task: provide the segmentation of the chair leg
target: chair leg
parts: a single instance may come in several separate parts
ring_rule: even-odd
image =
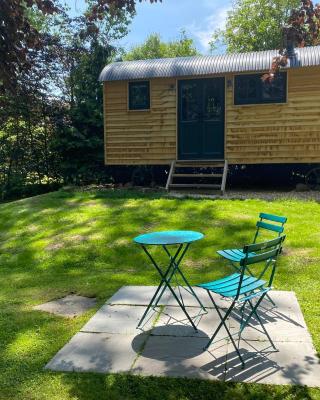
[[[278,350],[274,344],[274,343],[271,338],[261,319],[259,315],[258,314],[257,310],[255,308],[254,314],[255,316],[262,328],[270,343],[275,350]],[[254,307],[251,301],[249,299],[249,304],[252,310],[254,309]]]
[[[270,297],[267,293],[266,298],[273,306],[273,307],[277,307],[276,303],[273,301],[271,297]]]
[[[221,313],[212,296],[210,292],[211,291],[207,291],[210,298],[221,320],[221,321],[214,333],[207,344],[204,348],[206,351],[211,344],[222,327],[223,326],[224,326],[233,345],[241,362],[243,368],[245,367],[245,363],[236,344],[232,335],[227,326],[226,321],[233,309],[235,304],[235,301],[233,301],[229,308],[224,316]]]
[[[245,301],[241,307],[240,310],[241,319],[240,322],[240,327],[242,323],[244,318],[244,314],[245,308],[247,301]],[[241,332],[239,332],[238,339],[238,346],[240,346],[241,336]]]
[[[251,310],[251,311],[247,317],[244,322],[243,321],[240,327],[240,331],[241,333],[248,324],[250,320],[255,312],[257,308],[263,299],[265,295],[265,294],[266,293],[262,294],[255,305]]]
[[[249,323],[249,322],[254,314],[255,315],[258,321],[271,344],[274,349],[277,350],[275,346],[262,321],[260,317],[257,312],[258,307],[261,302],[265,296],[267,294],[265,293],[261,295],[261,296],[255,305],[254,306],[250,300],[248,301],[251,308],[251,311],[245,321],[241,324],[239,333],[241,334],[245,328]]]

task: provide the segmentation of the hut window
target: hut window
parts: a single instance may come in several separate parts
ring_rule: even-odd
[[[150,109],[150,86],[149,81],[140,81],[138,82],[129,82],[129,110],[145,110]]]
[[[263,82],[261,79],[261,74],[239,75],[235,76],[234,103],[235,105],[252,104],[278,103],[282,103],[286,102],[286,95],[287,77],[286,72],[282,72],[271,82]]]

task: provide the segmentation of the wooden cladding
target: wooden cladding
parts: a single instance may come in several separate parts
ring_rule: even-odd
[[[237,106],[233,102],[233,91],[227,88],[226,95],[227,110],[226,117],[226,157],[230,164],[241,163],[245,164],[254,163],[291,163],[320,162],[320,67],[312,68],[293,69],[288,71],[288,85],[287,102],[283,104],[272,104]]]
[[[287,74],[288,82],[287,102],[282,104],[234,105],[234,95],[232,87],[226,88],[226,101],[225,156],[230,164],[279,163],[295,163],[320,162],[320,67],[290,69]],[[128,81],[104,82],[105,151],[107,165],[131,164],[167,164],[176,159],[177,115],[177,91],[175,78],[159,78],[150,80],[150,110],[136,111],[128,111]],[[226,80],[233,81],[233,75],[227,75]]]
[[[176,104],[175,79],[155,79],[150,82],[150,110],[128,110],[128,82],[124,81],[104,82],[104,89],[105,145],[105,156],[107,165],[134,164],[170,164],[172,160],[176,158]]]

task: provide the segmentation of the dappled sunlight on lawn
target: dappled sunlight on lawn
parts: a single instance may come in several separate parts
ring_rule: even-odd
[[[168,387],[172,389],[172,398],[186,398],[181,387],[177,393],[171,381],[152,378],[67,374],[54,374],[41,370],[45,364],[79,329],[94,310],[85,316],[67,320],[31,310],[33,306],[72,293],[97,297],[99,306],[123,285],[153,285],[158,283],[158,276],[139,247],[132,240],[137,234],[159,230],[195,230],[205,233],[205,238],[192,245],[184,261],[183,268],[192,284],[216,278],[230,271],[229,266],[217,256],[216,249],[241,246],[252,240],[258,213],[262,211],[287,216],[285,252],[280,260],[275,285],[277,289],[294,290],[297,294],[316,347],[320,352],[320,302],[314,301],[320,290],[319,273],[320,247],[320,204],[313,202],[294,201],[230,200],[199,200],[166,198],[161,194],[144,195],[128,191],[110,192],[60,192],[53,193],[6,204],[0,205],[0,337],[1,347],[0,370],[5,372],[0,375],[0,397],[5,393],[7,398],[25,399],[24,393],[38,386],[44,398],[46,393],[57,391],[62,394],[46,397],[52,399],[90,399],[90,387],[102,395],[108,389],[117,399],[122,383],[130,391],[135,384],[138,392],[137,398],[147,398],[150,394],[146,388],[146,382],[159,388]],[[244,388],[255,398],[255,390],[262,396],[261,389],[255,386],[224,385],[202,382],[196,385],[213,395],[218,389],[230,397],[242,399]],[[288,388],[279,390],[288,398],[306,399],[306,391]],[[153,249],[160,262],[167,265],[167,257],[158,249]],[[285,397],[269,397],[276,400]]]

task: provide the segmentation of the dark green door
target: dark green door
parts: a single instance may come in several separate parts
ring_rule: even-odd
[[[181,160],[215,160],[224,158],[224,127],[225,115],[224,111],[225,103],[225,85],[224,78],[215,78],[211,79],[202,79],[182,80],[178,82],[178,158]]]

